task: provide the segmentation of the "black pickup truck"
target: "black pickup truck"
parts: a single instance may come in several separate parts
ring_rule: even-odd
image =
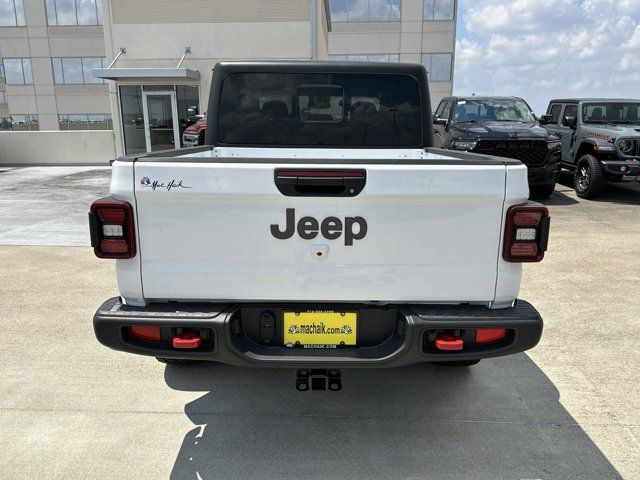
[[[471,97],[448,97],[443,99],[436,110],[433,120],[434,126],[434,145],[441,148],[467,151],[503,157],[518,159],[527,166],[531,197],[546,198],[553,193],[561,168],[561,144],[560,139],[552,135],[540,125],[528,104],[523,99],[515,97]]]

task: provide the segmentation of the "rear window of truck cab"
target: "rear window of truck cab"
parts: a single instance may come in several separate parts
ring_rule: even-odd
[[[603,123],[640,124],[640,103],[601,102],[597,103],[584,103],[582,106],[582,117],[584,123]]]
[[[225,77],[222,84],[218,125],[218,140],[219,144],[278,146],[332,146],[418,147],[422,145],[422,133],[419,83],[413,76],[401,74],[307,73],[300,74],[276,73],[232,73]]]

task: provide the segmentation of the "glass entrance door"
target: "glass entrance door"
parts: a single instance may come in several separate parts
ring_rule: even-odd
[[[143,109],[145,133],[146,147],[148,152],[179,148],[180,144],[176,99],[174,91],[158,92],[159,91],[147,92],[143,92]]]

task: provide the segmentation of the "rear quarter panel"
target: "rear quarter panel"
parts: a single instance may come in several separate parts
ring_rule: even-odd
[[[122,259],[116,260],[116,270],[118,287],[120,294],[129,305],[144,305],[144,297],[142,289],[140,245],[139,236],[136,234],[136,250],[138,253],[134,258],[123,260]],[[134,207],[134,222],[137,232],[137,215],[135,207],[136,203],[134,193],[134,166],[133,162],[121,161],[115,161],[112,167],[112,175],[110,188],[111,196],[115,199],[128,202]]]
[[[502,219],[500,239],[500,246],[497,266],[498,270],[495,297],[493,304],[493,308],[505,308],[510,306],[517,297],[520,289],[522,270],[522,263],[513,263],[507,262],[503,259],[502,254],[504,243],[504,234],[506,218],[506,213],[511,206],[515,205],[522,204],[528,201],[529,193],[529,188],[527,178],[527,167],[523,165],[509,165],[506,172],[505,195],[505,202]]]

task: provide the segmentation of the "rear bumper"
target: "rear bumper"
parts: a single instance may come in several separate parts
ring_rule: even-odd
[[[536,309],[527,302],[519,300],[513,308],[492,310],[485,307],[465,305],[455,306],[412,305],[379,308],[393,311],[394,315],[389,334],[374,345],[327,350],[288,349],[276,341],[271,345],[259,344],[246,333],[251,325],[243,326],[240,305],[203,303],[197,304],[156,304],[144,308],[124,306],[118,298],[112,298],[103,304],[94,315],[94,328],[97,339],[110,348],[131,353],[158,357],[215,361],[240,366],[254,366],[298,368],[367,368],[394,367],[416,363],[489,358],[522,352],[535,346],[541,337],[543,325],[542,319]],[[166,330],[179,328],[202,329],[208,339],[196,350],[174,349],[171,343],[159,344],[132,337],[128,332],[131,325],[159,326]],[[460,351],[440,351],[428,342],[434,331],[452,331],[466,339],[478,328],[505,328],[508,333],[504,339],[488,344],[473,344],[473,339]],[[360,333],[364,332],[368,327],[362,318],[358,327]],[[380,321],[371,321],[371,329],[380,327]]]

